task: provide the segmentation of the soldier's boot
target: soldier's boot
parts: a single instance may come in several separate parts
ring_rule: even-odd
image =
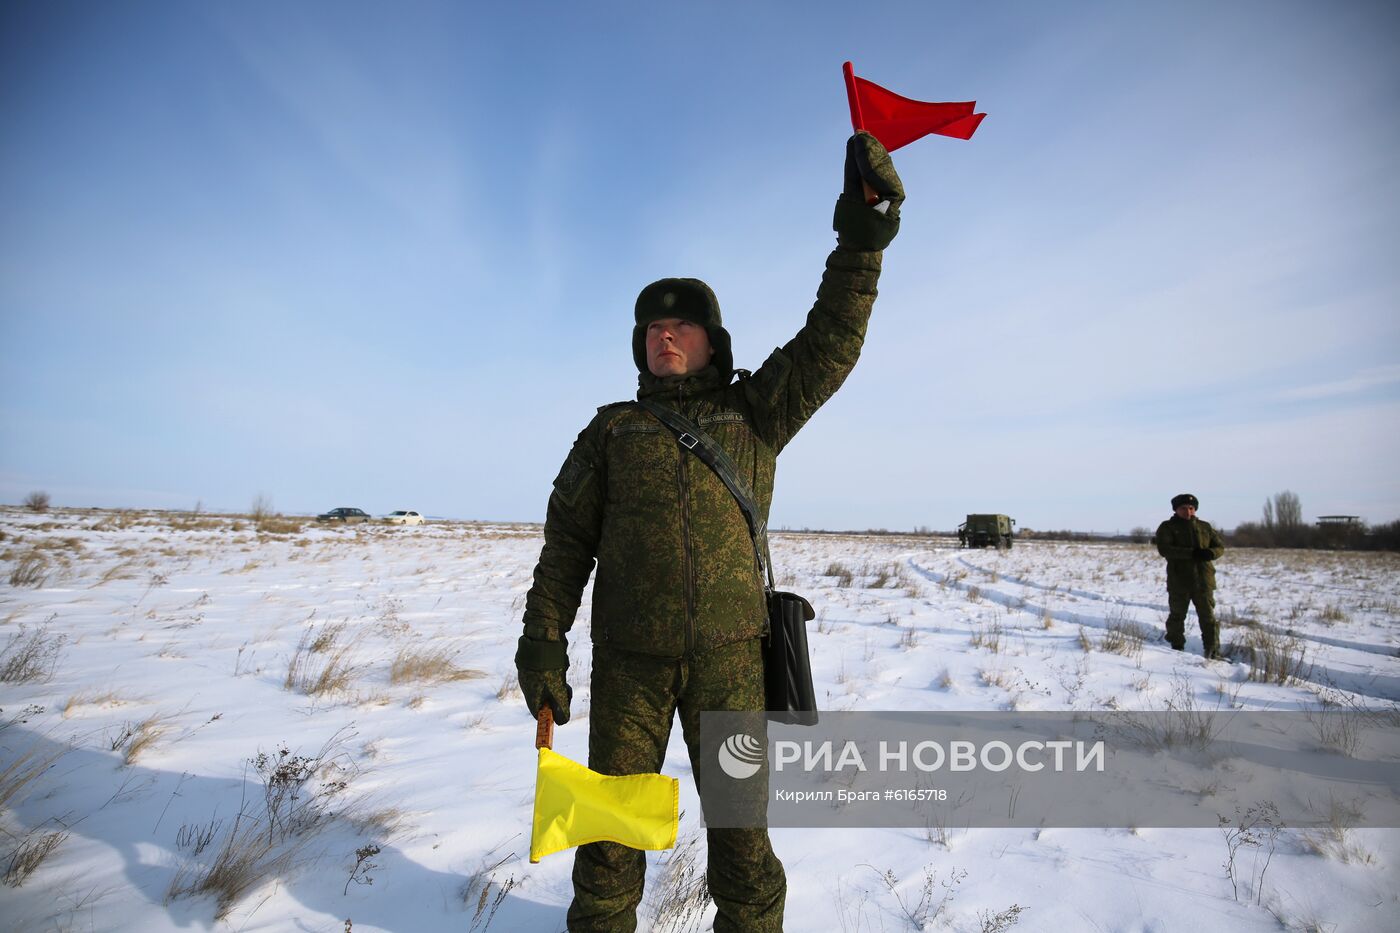
[[[574,898],[567,912],[567,929],[572,933],[632,933],[636,928],[636,910],[642,898],[645,872],[645,856],[643,852],[617,843],[600,842],[580,846],[576,852],[573,870]]]
[[[1218,633],[1213,627],[1209,629],[1203,625],[1202,628],[1203,650],[1203,656],[1208,660],[1220,660],[1225,657],[1221,652],[1218,637]]]
[[[707,831],[708,855],[707,885],[718,912],[713,926],[715,933],[782,933],[787,881],[783,867],[774,853],[766,829],[711,829]]]
[[[1219,627],[1214,614],[1214,602],[1213,593],[1208,592],[1198,593],[1193,596],[1193,602],[1196,608],[1197,616],[1203,644],[1203,654],[1205,658],[1213,660],[1222,658],[1219,647]]]
[[[1180,617],[1173,615],[1167,618],[1165,639],[1175,651],[1184,651],[1185,639],[1184,615]]]
[[[1169,614],[1166,621],[1166,641],[1177,651],[1184,650],[1186,638],[1185,633],[1185,622],[1190,602],[1188,595],[1169,592]]]

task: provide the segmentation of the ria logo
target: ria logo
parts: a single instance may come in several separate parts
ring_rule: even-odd
[[[764,759],[764,747],[758,740],[747,734],[737,733],[725,740],[718,751],[718,759],[721,769],[732,778],[742,780],[753,776],[762,768]]]

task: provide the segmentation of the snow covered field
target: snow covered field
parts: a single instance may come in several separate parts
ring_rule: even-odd
[[[36,514],[10,509],[0,516],[0,928],[7,930],[562,930],[571,890],[569,853],[526,864],[534,767],[533,724],[514,685],[513,650],[540,538],[538,527],[478,524],[330,527],[279,518],[263,533],[245,518],[83,510]],[[772,545],[781,586],[808,595],[819,612],[810,637],[822,706],[835,710],[1151,710],[1189,701],[1204,709],[1303,709],[1329,701],[1392,711],[1400,700],[1400,555],[1230,550],[1217,566],[1224,644],[1253,644],[1255,661],[1204,662],[1191,618],[1187,653],[1173,653],[1159,638],[1166,610],[1162,562],[1149,546],[1020,542],[1011,552],[958,550],[953,541],[929,538],[777,534]],[[1223,870],[1228,848],[1219,829],[774,829],[774,845],[789,874],[789,931],[961,930],[1158,931],[1384,930],[1400,928],[1400,832],[1351,828],[1343,814],[1328,829],[1283,829],[1261,883],[1261,850],[1240,850],[1237,890]],[[711,915],[686,915],[704,845],[688,760],[676,728],[665,771],[682,779],[682,842],[672,853],[653,853],[641,929],[707,929]],[[589,656],[587,598],[571,644],[574,721],[556,732],[556,751],[586,761]]]

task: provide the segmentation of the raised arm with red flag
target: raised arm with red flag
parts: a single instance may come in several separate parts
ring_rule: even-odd
[[[887,151],[893,151],[926,135],[934,134],[969,140],[986,114],[975,112],[976,102],[936,103],[909,99],[854,74],[852,63],[848,61],[843,66],[853,129],[867,131],[882,143]]]

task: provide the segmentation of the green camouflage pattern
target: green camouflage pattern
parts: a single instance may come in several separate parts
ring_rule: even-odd
[[[517,668],[519,684],[528,709],[536,719],[542,706],[547,705],[551,708],[554,721],[559,725],[567,724],[571,716],[570,707],[572,689],[566,681],[566,667],[547,670],[532,670],[521,667]]]
[[[761,638],[768,626],[763,581],[745,517],[724,483],[652,416],[630,402],[604,406],[578,436],[555,481],[547,509],[544,543],[525,605],[522,658],[543,656],[531,641],[562,642],[573,625],[587,581],[594,572],[589,767],[608,775],[660,771],[674,717],[678,713],[694,770],[716,763],[700,750],[699,715],[706,710],[758,712],[765,708]],[[760,518],[767,523],[777,456],[847,377],[860,355],[881,269],[881,252],[838,228],[838,240],[803,328],[752,374],[713,365],[693,374],[658,379],[642,368],[637,396],[673,408],[696,422],[722,446],[751,488]],[[713,929],[722,933],[781,931],[787,881],[765,829],[708,829],[707,883],[718,912]],[[645,855],[612,842],[580,846],[574,864],[575,898],[567,914],[570,931],[632,931],[643,890]],[[845,210],[879,215],[873,225],[883,247],[898,229],[898,221],[860,203]],[[766,806],[767,773],[746,782],[757,808]]]
[[[1216,582],[1213,561],[1195,560],[1193,554],[1196,549],[1209,549],[1217,560],[1225,551],[1223,540],[1210,524],[1198,518],[1184,519],[1174,515],[1160,524],[1155,537],[1158,552],[1167,562],[1167,587],[1169,593],[1188,593],[1214,589]]]
[[[859,250],[883,250],[898,233],[900,206],[906,197],[901,181],[884,146],[868,132],[860,131],[848,140],[845,167],[845,185],[834,209],[833,226],[842,247]],[[862,181],[888,203],[884,211],[874,210],[867,204]]]
[[[1213,560],[1196,560],[1193,554],[1197,548],[1209,549],[1217,560],[1225,551],[1223,540],[1210,524],[1197,518],[1184,519],[1174,515],[1159,525],[1155,539],[1158,551],[1167,561],[1168,618],[1166,624],[1166,638],[1174,648],[1181,649],[1185,643],[1185,621],[1189,605],[1195,606],[1205,654],[1213,657],[1219,650],[1218,625],[1214,615],[1216,578]]]
[[[700,713],[704,711],[754,711],[763,709],[763,661],[760,640],[750,639],[678,659],[641,655],[596,643],[593,650],[589,746],[589,767],[609,776],[661,771],[675,714],[679,716],[693,771],[717,765],[700,752]],[[784,868],[774,853],[766,829],[707,829],[707,884],[717,909],[714,931],[781,932],[786,891]],[[642,899],[646,861],[644,852],[615,843],[601,842],[579,847],[573,869],[575,895],[567,917],[569,931],[620,933],[636,929],[636,909]],[[759,802],[766,801],[768,784],[766,771],[743,783]]]
[[[578,437],[556,480],[548,505],[543,546],[524,611],[526,634],[533,638],[562,639],[572,625],[587,581],[596,564],[591,623],[593,642],[660,657],[679,658],[763,635],[768,627],[763,585],[744,515],[724,484],[709,468],[679,447],[674,435],[641,408],[623,403],[604,407]],[[711,367],[689,375],[660,378],[642,373],[638,395],[678,410],[694,420],[726,450],[752,488],[761,517],[767,522],[778,454],[844,381],[858,360],[876,292],[882,254],[838,248],[830,254],[815,303],[799,333],[751,375],[722,373]]]
[[[1185,622],[1190,604],[1194,605],[1201,634],[1204,654],[1209,658],[1219,653],[1219,628],[1214,613],[1215,601],[1213,591],[1204,590],[1191,593],[1168,593],[1169,614],[1166,621],[1166,639],[1177,651],[1185,648]]]

